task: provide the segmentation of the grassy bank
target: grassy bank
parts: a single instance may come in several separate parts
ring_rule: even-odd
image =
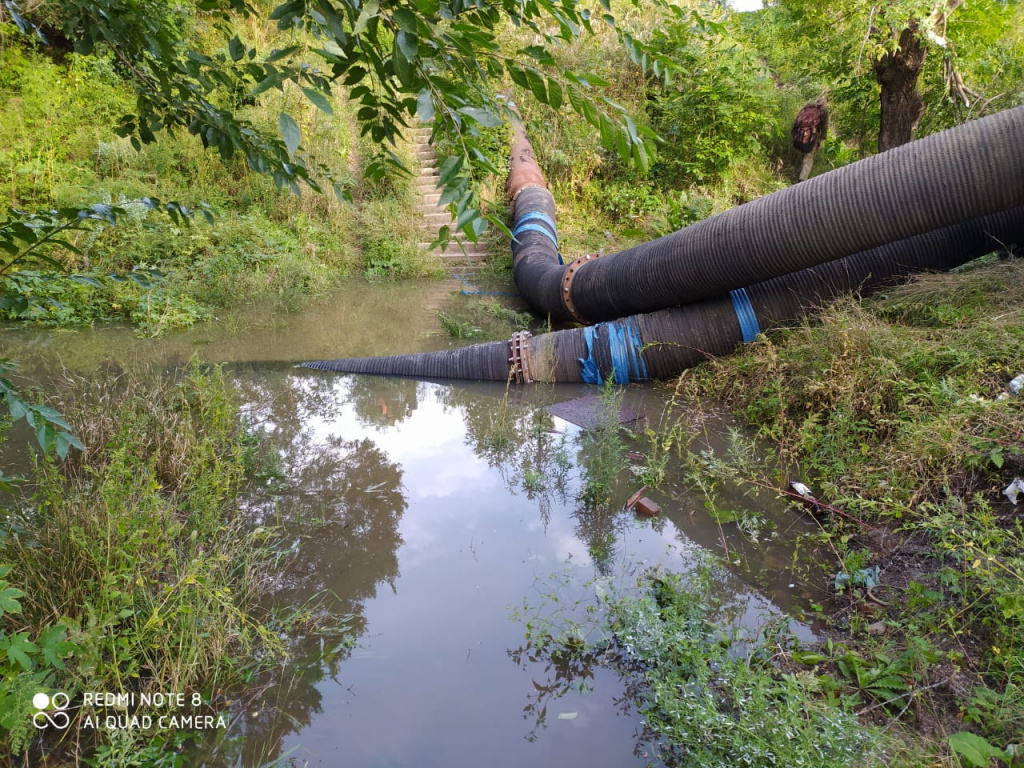
[[[112,132],[121,116],[134,108],[134,97],[110,58],[32,50],[13,44],[0,51],[0,201],[19,209],[33,210],[106,204],[123,208],[116,227],[100,221],[68,238],[75,250],[54,247],[49,253],[83,281],[56,280],[54,271],[12,271],[0,277],[0,317],[59,326],[79,326],[114,320],[131,322],[147,335],[189,326],[242,303],[256,303],[282,313],[294,311],[350,275],[360,273],[373,277],[418,277],[439,273],[437,260],[415,248],[420,236],[411,179],[394,171],[384,180],[365,180],[362,170],[380,151],[370,140],[357,137],[353,107],[339,94],[328,115],[307,103],[296,88],[273,91],[234,106],[254,125],[275,133],[279,111],[287,110],[297,119],[310,160],[330,174],[353,201],[345,204],[330,193],[279,191],[268,177],[248,169],[243,158],[224,159],[187,132],[161,136],[159,142],[136,149]],[[173,220],[146,207],[144,198],[176,202],[193,209],[206,205],[214,219]],[[106,276],[141,273],[157,277],[150,281],[116,281]],[[259,39],[268,32],[240,22],[239,34]],[[216,35],[208,41],[212,54],[222,42]],[[13,300],[30,296],[29,307]]]
[[[27,498],[5,510],[0,537],[0,658],[0,756],[0,765],[132,765],[181,764],[180,747],[202,731],[180,728],[145,730],[90,728],[88,719],[168,714],[210,716],[215,727],[224,727],[229,700],[235,698],[240,682],[274,662],[285,651],[280,622],[256,604],[274,579],[276,556],[272,532],[249,526],[239,507],[239,494],[260,465],[258,443],[244,428],[232,392],[217,369],[206,372],[193,365],[177,383],[147,381],[128,374],[64,382],[58,402],[87,449],[59,465],[47,460],[38,466]],[[86,706],[83,693],[141,694],[170,691],[187,694],[185,706],[171,711],[132,704],[116,708]],[[33,728],[34,694],[68,694],[70,726],[64,730]]]
[[[806,482],[820,501],[817,544],[832,555],[823,563],[799,563],[831,596],[817,611],[833,637],[821,653],[789,654],[786,660],[843,697],[855,697],[863,720],[903,736],[919,762],[921,749],[940,764],[987,765],[998,756],[1008,764],[1024,730],[1024,531],[1018,510],[1001,491],[1024,472],[1024,401],[1003,387],[1024,369],[1024,326],[1022,322],[1024,264],[1014,260],[968,266],[955,273],[924,276],[869,300],[843,299],[815,318],[760,338],[734,356],[711,361],[681,378],[678,390],[687,397],[725,401],[771,448],[754,462],[750,453],[716,457],[724,481],[786,489],[790,481]],[[684,456],[693,471],[707,472],[708,456]]]

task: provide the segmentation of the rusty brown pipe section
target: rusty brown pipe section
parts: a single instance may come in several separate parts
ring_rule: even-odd
[[[510,200],[515,201],[523,189],[530,188],[538,188],[547,191],[547,185],[536,159],[533,148],[527,137],[522,123],[514,104],[509,103],[509,107],[517,119],[513,120],[513,136],[509,162],[509,172],[506,182],[506,192]]]

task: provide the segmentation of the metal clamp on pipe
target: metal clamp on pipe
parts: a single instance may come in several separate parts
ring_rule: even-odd
[[[531,372],[529,340],[532,335],[529,331],[513,332],[509,342],[510,355],[508,359],[509,363],[510,379],[518,383],[533,383]]]
[[[569,315],[577,322],[584,325],[589,323],[577,310],[573,301],[571,288],[574,277],[583,264],[588,263],[600,257],[603,254],[597,254],[588,254],[578,258],[569,264],[562,277],[562,293],[561,293],[563,305]]]

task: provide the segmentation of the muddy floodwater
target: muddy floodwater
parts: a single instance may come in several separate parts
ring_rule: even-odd
[[[754,629],[802,604],[809,595],[791,571],[794,537],[810,523],[766,494],[752,502],[738,488],[735,504],[756,504],[774,527],[757,546],[707,515],[701,498],[682,489],[670,464],[664,489],[649,494],[663,509],[656,520],[638,520],[621,505],[641,484],[628,470],[620,473],[612,503],[597,511],[581,503],[580,428],[547,414],[544,406],[593,392],[592,387],[540,386],[507,392],[503,386],[425,382],[312,372],[291,367],[297,360],[441,349],[454,343],[440,333],[435,312],[463,300],[453,282],[425,287],[353,284],[326,303],[294,316],[268,320],[255,309],[170,337],[147,341],[120,327],[65,332],[6,328],[2,333],[3,354],[22,360],[27,373],[40,378],[62,365],[82,373],[106,365],[147,365],[159,376],[197,355],[205,362],[222,362],[241,393],[248,418],[280,456],[279,476],[254,491],[248,507],[255,525],[281,525],[291,553],[272,598],[279,607],[308,606],[312,614],[324,608],[348,616],[345,636],[319,636],[296,627],[287,666],[254,686],[226,732],[204,743],[194,762],[214,766],[281,764],[341,766],[643,766],[650,760],[641,718],[629,701],[629,681],[598,666],[565,668],[527,646],[527,623],[542,615],[558,622],[608,588],[630,585],[646,568],[692,569],[704,550],[730,555],[738,564],[720,582],[724,621]],[[656,427],[671,392],[654,386],[630,388],[627,400]],[[806,639],[812,631],[793,619],[791,628]]]

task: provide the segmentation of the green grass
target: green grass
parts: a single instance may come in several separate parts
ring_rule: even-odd
[[[117,320],[133,323],[146,336],[191,326],[243,301],[256,302],[278,313],[294,312],[353,273],[392,278],[432,277],[442,273],[437,258],[415,247],[424,236],[418,232],[410,178],[396,173],[374,182],[362,177],[363,167],[380,148],[357,138],[352,107],[339,95],[331,117],[307,104],[296,89],[268,93],[240,111],[257,126],[277,132],[277,114],[285,108],[297,119],[311,163],[325,166],[349,190],[355,202],[346,205],[332,195],[305,190],[301,196],[275,189],[271,180],[247,168],[242,157],[224,160],[189,134],[164,135],[138,152],[112,132],[119,118],[133,109],[132,94],[108,59],[69,55],[61,63],[11,44],[0,53],[0,198],[19,209],[111,203],[127,210],[117,226],[99,225],[72,238],[78,252],[56,249],[54,253],[70,271],[102,282],[99,288],[54,278],[56,274],[18,274],[0,283],[0,293],[10,296],[31,292],[39,298],[28,313],[6,308],[4,318],[68,327]],[[145,210],[143,197],[173,200],[192,207],[207,203],[215,216],[212,225],[197,217],[190,226]],[[140,269],[155,270],[163,275],[149,288],[109,281],[106,276]]]
[[[886,715],[909,742],[951,761],[947,737],[971,729],[1000,749],[1018,740],[1024,724],[1024,524],[1000,492],[1016,476],[1024,475],[1024,399],[1006,394],[1005,383],[1024,370],[1024,266],[1017,260],[994,263],[990,260],[949,274],[926,275],[868,300],[842,299],[812,319],[762,337],[732,356],[715,360],[681,377],[680,396],[724,401],[753,428],[768,448],[757,463],[716,458],[734,481],[784,489],[790,479],[804,481],[833,512],[814,539],[835,557],[807,571],[831,584],[835,574],[879,565],[885,605],[872,604],[861,589],[845,590],[820,609],[856,661],[830,668],[841,689],[863,692],[873,678],[858,671],[879,666],[873,659],[908,660],[903,674],[908,697]],[[883,636],[866,633],[867,624],[882,621]]]
[[[113,714],[80,705],[82,691],[129,693],[172,691],[200,694],[203,703],[190,713],[222,715],[245,679],[283,655],[285,643],[271,615],[258,605],[277,563],[272,531],[251,527],[240,509],[239,493],[261,464],[258,442],[244,429],[232,391],[217,368],[205,372],[194,364],[177,383],[157,382],[130,374],[64,381],[59,403],[87,450],[59,465],[44,461],[38,468],[31,495],[19,507],[7,509],[0,531],[0,593],[6,592],[0,615],[0,668],[6,681],[0,696],[0,753],[38,765],[62,765],[92,755],[100,765],[130,759],[151,765],[169,738],[162,734],[81,730],[74,722],[81,717]],[[38,692],[65,691],[76,704],[64,743],[38,733],[32,726],[32,696]]]

